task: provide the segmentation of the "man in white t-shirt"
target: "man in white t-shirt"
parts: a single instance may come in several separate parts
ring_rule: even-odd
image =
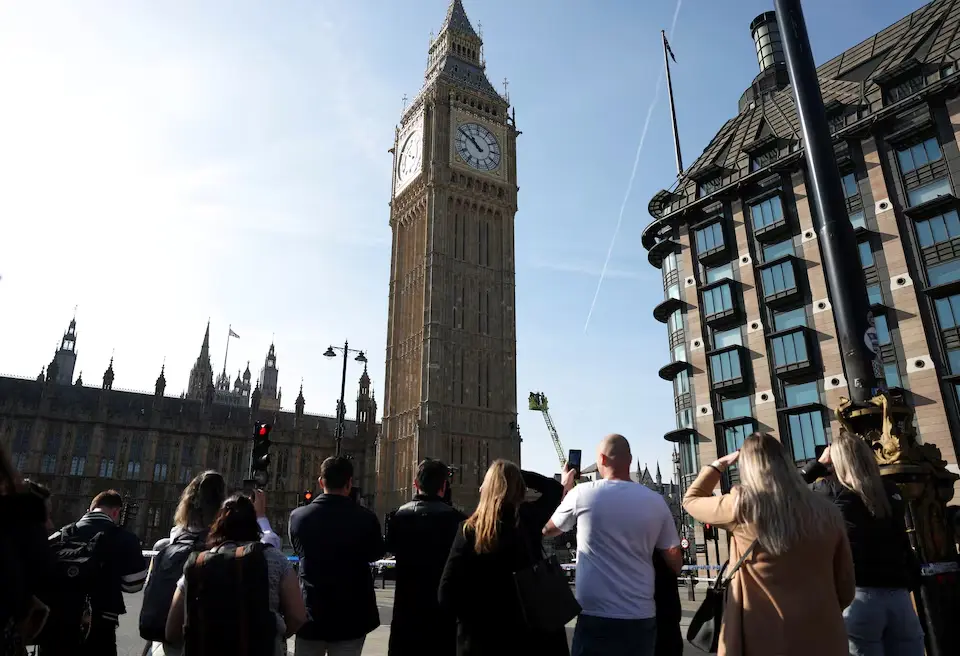
[[[565,497],[543,530],[545,536],[555,536],[577,527],[578,556],[576,574],[576,596],[583,610],[575,630],[571,656],[653,656],[656,642],[654,550],[660,550],[667,564],[679,574],[682,564],[680,541],[672,515],[662,496],[631,480],[630,469],[632,458],[629,443],[623,436],[614,434],[605,438],[598,448],[597,469],[602,479],[573,487],[573,472],[565,472],[563,478]]]

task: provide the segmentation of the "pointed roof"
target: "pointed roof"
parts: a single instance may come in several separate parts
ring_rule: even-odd
[[[444,22],[440,29],[440,34],[449,29],[468,34],[469,36],[478,37],[466,13],[461,0],[452,0],[448,8]]]
[[[369,386],[370,382],[370,378],[369,377],[366,363],[364,363],[364,370],[361,376],[360,380],[360,384],[364,386]]]
[[[209,358],[210,332],[210,321],[208,318],[208,321],[201,349],[201,358],[205,353]]]

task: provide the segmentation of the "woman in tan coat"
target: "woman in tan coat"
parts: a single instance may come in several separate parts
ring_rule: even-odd
[[[705,466],[686,494],[683,505],[687,512],[700,522],[712,524],[731,532],[730,562],[734,564],[755,540],[759,541],[731,581],[724,614],[718,653],[722,656],[846,656],[848,643],[841,611],[854,600],[855,584],[851,550],[841,515],[829,501],[809,490],[779,441],[767,434],[755,433],[746,439],[741,449]],[[739,458],[740,485],[727,495],[712,495],[724,471]]]

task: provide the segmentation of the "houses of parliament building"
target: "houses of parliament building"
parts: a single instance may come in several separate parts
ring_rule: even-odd
[[[248,474],[254,422],[263,421],[273,424],[270,479],[267,488],[268,516],[275,531],[286,538],[289,513],[305,490],[315,490],[321,462],[335,453],[336,418],[306,414],[302,387],[291,412],[282,410],[275,345],[270,344],[259,379],[252,389],[250,367],[231,384],[225,370],[215,379],[210,359],[209,324],[190,376],[187,391],[180,397],[165,396],[166,380],[162,367],[152,394],[113,390],[114,371],[112,358],[99,384],[90,385],[74,374],[77,341],[76,320],[72,320],[52,361],[35,380],[0,376],[0,442],[21,474],[51,489],[54,525],[62,526],[81,517],[95,493],[112,487],[140,507],[129,528],[148,546],[169,533],[180,494],[193,477],[207,468],[223,472],[229,487],[239,488]],[[355,420],[345,422],[342,451],[353,458],[361,502],[372,506],[375,483],[374,461],[378,431],[376,403],[366,368],[359,382]]]

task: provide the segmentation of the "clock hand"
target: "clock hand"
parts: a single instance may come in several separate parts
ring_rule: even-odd
[[[460,131],[465,137],[471,141],[480,152],[483,155],[483,149],[475,139],[470,135],[465,132],[461,129]]]

